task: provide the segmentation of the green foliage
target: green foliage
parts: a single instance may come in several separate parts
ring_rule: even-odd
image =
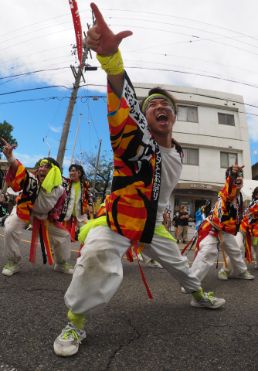
[[[9,144],[17,145],[17,140],[12,136],[13,126],[6,121],[2,121],[4,122],[0,123],[0,138],[4,138]],[[0,142],[0,152],[2,152],[3,148],[3,144],[1,140]]]
[[[88,155],[84,152],[81,156],[80,162],[83,166],[86,173],[87,178],[93,188],[95,184],[95,192],[93,189],[93,192],[96,198],[100,198],[101,202],[103,202],[105,198],[106,194],[110,189],[112,179],[113,169],[113,160],[108,158],[104,155],[100,157],[100,160],[98,165],[98,169],[96,170],[96,155]]]

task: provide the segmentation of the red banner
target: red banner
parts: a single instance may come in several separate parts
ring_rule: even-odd
[[[70,6],[73,19],[74,28],[76,37],[76,41],[78,57],[80,64],[82,64],[82,30],[79,12],[76,0],[69,0],[69,4]]]

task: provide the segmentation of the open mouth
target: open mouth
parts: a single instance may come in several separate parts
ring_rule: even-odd
[[[168,120],[168,116],[166,114],[162,113],[160,115],[159,113],[156,117],[157,121],[159,122],[163,122]]]
[[[242,180],[241,179],[237,179],[235,182],[235,183],[237,186],[241,186],[242,184]]]
[[[38,177],[40,181],[44,180],[45,176],[45,174],[38,174]]]

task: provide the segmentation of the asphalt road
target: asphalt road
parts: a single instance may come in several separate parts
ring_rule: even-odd
[[[211,310],[194,308],[189,305],[190,299],[189,295],[181,294],[179,284],[163,269],[144,267],[145,274],[154,297],[152,301],[148,299],[137,264],[124,261],[124,281],[119,291],[109,305],[91,314],[87,324],[87,339],[81,346],[79,352],[76,356],[66,359],[55,356],[53,349],[53,341],[66,323],[66,310],[63,300],[63,296],[71,278],[70,276],[55,272],[50,266],[42,266],[40,256],[37,264],[33,265],[28,262],[29,245],[26,241],[30,239],[30,232],[25,230],[21,248],[25,258],[22,271],[9,278],[0,274],[1,329],[0,334],[0,371],[39,371],[138,370],[171,370],[175,371],[226,370],[239,371],[258,370],[258,273],[251,265],[250,270],[256,277],[256,281],[231,280],[224,282],[217,279],[215,265],[204,283],[205,288],[214,290],[218,296],[224,297],[227,301],[225,308],[220,310]],[[2,228],[0,234],[0,247],[3,247]],[[6,261],[2,257],[0,269]],[[73,252],[74,261],[77,255]],[[74,249],[79,246],[75,244]]]

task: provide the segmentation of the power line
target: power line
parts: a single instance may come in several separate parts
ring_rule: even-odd
[[[213,25],[209,23],[187,18],[175,16],[167,14],[158,13],[150,12],[144,12],[141,14],[151,14],[156,16],[159,15],[159,16],[173,18],[196,22],[218,28],[224,30],[229,31],[234,34],[244,36],[253,39],[257,41],[258,39],[253,36],[237,31],[227,28],[221,26]],[[207,31],[207,26],[206,29],[197,28],[193,26],[184,25],[180,24],[173,24],[166,22],[160,21],[150,20],[153,23],[160,24],[158,23],[166,24],[170,26],[182,27],[187,28],[194,29],[200,32],[204,32],[207,34],[211,34],[215,35],[232,40],[236,42],[241,43],[258,49],[258,46],[251,44],[241,40],[237,40],[230,36],[216,33],[216,32]],[[245,52],[253,53],[252,51],[244,49],[239,48],[231,44],[223,44],[241,50],[247,51]],[[194,35],[190,35],[179,33],[180,34],[187,36],[197,37],[199,39],[195,41],[202,41],[206,40],[201,37]],[[112,9],[117,10],[121,12],[135,13],[134,11],[123,9],[124,10],[118,9]],[[135,18],[135,16],[133,20],[143,20],[149,23],[149,19],[141,18]],[[58,23],[58,25],[67,24],[71,22],[66,21],[62,23]],[[216,40],[206,39],[207,41],[214,42],[218,42]],[[161,29],[160,31],[168,33],[167,29]],[[22,42],[27,42],[34,39],[33,37]],[[114,18],[119,18],[113,15],[108,17],[111,19]],[[135,25],[133,27],[140,27],[144,29],[150,29]],[[57,19],[63,16],[58,16],[51,19]],[[39,30],[44,29],[49,27],[45,26]],[[41,23],[34,23],[31,25],[36,25]],[[2,43],[8,41],[5,39]],[[27,32],[31,34],[31,30]],[[62,32],[63,31],[58,31],[55,33]],[[25,26],[21,28],[27,28]],[[8,46],[10,48],[10,42]],[[13,39],[12,37],[9,41]],[[153,26],[151,29],[153,30]],[[53,34],[51,31],[51,35]],[[72,29],[72,27],[69,28]]]
[[[20,35],[20,31],[25,28],[30,28],[30,31],[27,31],[31,33],[31,27],[37,25],[41,24],[42,23],[51,23],[49,22],[58,18],[62,18],[67,16],[61,15],[60,16],[56,16],[51,18],[48,17],[46,21],[35,22],[12,30],[12,33],[17,33],[18,31]],[[4,34],[1,34],[0,37],[6,38],[5,37],[10,35],[10,33],[8,32]]]
[[[183,71],[178,69],[164,68],[141,67],[139,67],[141,66],[126,66],[127,69],[149,70],[153,71],[166,72],[172,72],[181,74],[197,76],[201,77],[205,77],[218,80],[225,81],[237,84],[254,88],[258,88],[258,85],[233,79],[224,78],[222,77],[209,74],[199,73],[187,71]],[[71,88],[64,85],[52,85],[50,86],[46,86],[34,88],[26,89],[22,89],[8,92],[0,93],[0,96],[18,93],[37,90],[53,88],[60,88],[71,89]],[[82,84],[81,87],[85,86],[89,86],[86,84]],[[42,73],[45,70],[41,70]]]
[[[202,24],[206,26],[206,30],[208,25],[208,27],[213,27],[227,31],[252,39],[258,42],[258,38],[252,35],[238,31],[222,26],[220,26],[194,19],[185,17],[172,15],[167,13],[160,13],[148,11],[143,11],[140,13],[144,14],[148,14],[156,16],[154,17],[161,16],[162,16],[170,18],[180,19],[188,22],[189,21]],[[135,13],[139,14],[137,13],[139,12],[126,9],[120,9],[111,8],[107,9],[103,9],[103,10],[107,10],[112,12],[117,11],[131,13],[135,14]]]
[[[149,70],[159,71],[166,72],[172,72],[181,74],[192,75],[202,77],[206,77],[214,79],[221,80],[242,85],[251,87],[256,88],[258,88],[258,85],[253,84],[245,82],[237,81],[238,80],[228,79],[224,78],[213,75],[207,74],[195,73],[186,71],[182,71],[173,69],[157,68],[146,67],[132,66],[127,66],[126,68],[130,69]]]
[[[168,34],[172,33],[173,34],[177,33],[178,34],[189,37],[193,37],[196,38],[190,42],[193,43],[204,41],[207,41],[232,48],[238,50],[246,52],[254,55],[258,55],[258,52],[256,52],[246,49],[230,44],[223,42],[219,41],[219,42],[215,40],[207,38],[204,38],[200,36],[189,34],[182,33],[177,31],[177,32],[174,31],[168,32],[167,29],[159,29],[151,27],[135,26],[136,25],[132,26],[135,28],[139,28],[145,30],[152,30],[165,32]],[[123,25],[124,28],[130,27],[130,25]],[[184,41],[180,43],[185,43],[190,41]],[[119,26],[117,25],[113,24],[113,26]],[[221,35],[221,37],[225,37],[226,36]],[[252,47],[258,48],[258,47],[254,46]],[[237,40],[234,41],[238,42]]]
[[[196,30],[205,34],[208,34],[217,36],[222,37],[226,39],[232,40],[238,43],[245,45],[247,45],[256,49],[258,49],[258,45],[251,44],[245,41],[239,40],[234,37],[219,33],[210,31],[192,26],[185,25],[179,24],[174,24],[170,22],[156,21],[151,19],[139,18],[134,17],[132,20],[134,21],[137,20],[143,21],[148,23],[151,22],[152,26],[152,27],[147,27],[135,25],[132,26],[135,28],[139,28],[149,30],[160,31],[168,33],[184,35],[189,37],[189,36],[199,39],[195,41],[199,41],[204,39],[203,38],[202,36],[190,34],[186,34],[181,32],[170,30],[166,28],[162,29],[158,28],[154,28],[152,24],[161,24],[165,26],[176,27],[184,28],[192,30]],[[119,17],[111,16],[107,18],[114,19],[122,19]],[[125,20],[131,20],[126,17]],[[122,26],[127,27],[127,24]],[[114,24],[111,25],[114,26]],[[129,27],[131,26],[130,24]]]
[[[6,79],[19,77],[24,76],[36,74],[42,72],[55,71],[59,70],[70,69],[70,67],[55,67],[57,68],[52,68],[42,69],[26,72],[18,74],[10,75],[2,77],[0,77],[0,80],[2,80]]]
[[[40,90],[46,89],[57,88],[64,88],[68,90],[71,90],[72,88],[62,85],[51,85],[49,86],[45,86],[33,88],[22,89],[8,92],[0,93],[0,96],[8,95],[13,94],[25,92]]]
[[[70,96],[61,97],[53,96],[51,97],[40,98],[26,99],[19,100],[4,102],[0,102],[0,105],[14,104],[19,103],[33,102],[38,101],[43,101],[48,102],[52,100],[62,101],[66,99],[70,99]],[[229,102],[233,102],[241,105],[248,106],[252,108],[258,109],[258,106],[251,104],[240,102],[235,100],[231,100],[227,98],[222,98],[213,96],[209,96],[204,94],[199,94],[195,93],[196,96],[200,96],[209,98],[213,98],[219,100],[226,100]],[[83,103],[90,101],[89,100],[89,99],[96,100],[96,98],[99,98],[104,100],[108,99],[106,95],[103,95],[99,96],[99,95],[86,96],[80,95],[82,96],[77,96],[77,100],[79,100]],[[256,117],[258,117],[258,114],[253,113],[248,111],[242,111],[238,108],[238,113],[242,113],[248,115]],[[175,93],[183,93],[180,91],[166,89],[168,90]],[[148,90],[151,88],[143,87],[139,87],[144,90]],[[106,86],[104,85],[97,85],[100,86]],[[94,126],[94,130],[96,130],[95,128]]]

